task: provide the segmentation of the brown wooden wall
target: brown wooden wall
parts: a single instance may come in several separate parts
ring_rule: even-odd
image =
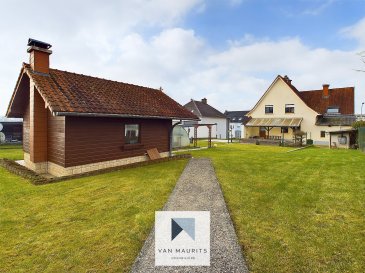
[[[48,121],[47,134],[48,144],[47,149],[48,161],[55,163],[62,166],[65,166],[65,117],[52,116],[51,112],[49,110],[48,112],[47,123]]]
[[[30,112],[29,103],[28,103],[24,112],[23,119],[23,151],[27,153],[30,153],[30,141],[29,137],[30,129]]]
[[[151,119],[134,119],[112,118],[78,117],[66,117],[66,142],[65,167],[87,164],[136,156],[144,155],[147,149],[153,148],[157,148],[159,152],[167,152],[169,149],[169,131],[171,127],[171,120]],[[124,142],[124,124],[133,124],[137,123],[140,124],[140,136],[141,138],[140,145],[126,145]]]
[[[30,154],[30,128],[30,103],[36,102],[33,115],[33,118],[36,118],[35,125],[41,126],[43,128],[33,128],[33,132],[37,136],[32,138],[34,142],[33,147],[36,154],[40,151],[43,156],[35,162],[49,161],[65,167],[65,117],[58,117],[52,116],[51,112],[46,108],[43,100],[36,90],[34,95],[37,99],[30,100],[24,112],[23,119],[23,151]]]
[[[35,163],[39,162],[43,162],[47,161],[47,128],[48,124],[47,119],[47,113],[48,111],[45,107],[45,103],[43,99],[39,93],[36,88],[31,85],[30,90],[30,100],[29,104],[30,110],[30,131],[29,135],[30,143],[30,160]]]

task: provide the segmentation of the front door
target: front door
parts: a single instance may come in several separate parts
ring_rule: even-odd
[[[259,134],[260,138],[266,138],[266,131],[265,127],[260,127],[259,130]]]

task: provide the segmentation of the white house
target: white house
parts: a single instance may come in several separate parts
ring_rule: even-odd
[[[193,113],[200,118],[200,121],[195,123],[202,125],[197,128],[197,138],[208,138],[209,134],[208,126],[203,125],[212,125],[211,134],[212,138],[225,139],[227,138],[227,129],[228,124],[226,116],[222,113],[213,107],[208,104],[206,97],[200,101],[192,100],[183,106],[189,110]],[[193,125],[194,125],[192,121],[183,122],[183,126],[186,127],[190,138],[194,136],[194,129]]]
[[[322,89],[318,90],[303,91],[299,91],[292,85],[291,81],[287,76],[283,77],[279,75],[273,82],[249,113],[246,114],[252,119],[245,126],[245,138],[260,138],[292,140],[295,131],[299,130],[306,133],[308,139],[312,139],[315,145],[330,145],[330,132],[347,130],[351,129],[351,125],[356,119],[354,112],[354,87],[336,88],[329,88],[329,84],[324,84]],[[337,141],[337,139],[331,139],[331,144]],[[341,138],[342,147],[345,139]]]
[[[225,114],[227,118],[229,123],[228,127],[229,131],[229,137],[232,138],[241,139],[245,134],[244,126],[249,120],[249,118],[245,115],[250,111],[225,111],[224,115]]]

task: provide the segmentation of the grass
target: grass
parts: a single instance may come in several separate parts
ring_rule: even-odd
[[[212,158],[219,179],[232,217],[251,272],[365,272],[365,171],[365,154],[352,150],[332,150],[321,148],[310,148],[290,153],[286,153],[290,148],[218,143],[216,148],[196,151],[192,152],[193,156]]]
[[[27,181],[9,173],[4,169],[0,167],[0,272],[127,272],[141,248],[152,226],[154,219],[154,212],[162,208],[186,164],[186,160],[179,160],[132,169],[128,169],[111,173],[40,186],[34,186]],[[4,149],[0,148],[0,157],[18,159],[19,149]]]
[[[211,157],[219,179],[241,244],[251,272],[365,272],[365,172],[365,154],[351,150],[331,150],[319,148],[310,148],[286,154],[290,148],[218,143],[216,148],[192,151],[193,156]],[[172,161],[166,163],[41,186],[34,186],[0,168],[0,272],[127,272],[140,249],[152,225],[155,211],[162,207],[187,161]],[[0,158],[22,159],[21,147],[0,146]]]
[[[20,145],[2,145],[4,144],[0,145],[0,158],[5,158],[13,160],[18,160],[23,159],[23,155],[22,146]]]

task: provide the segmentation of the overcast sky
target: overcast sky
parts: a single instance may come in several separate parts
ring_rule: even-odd
[[[208,103],[220,110],[248,110],[253,106],[277,75],[288,75],[299,90],[321,89],[324,82],[333,87],[355,86],[356,100],[356,112],[360,112],[361,102],[365,101],[365,73],[355,72],[356,68],[365,70],[365,65],[357,54],[365,49],[365,0],[300,0],[296,1],[262,0],[131,0],[116,1],[76,0],[40,1],[0,0],[0,31],[1,37],[0,64],[0,116],[5,113],[23,61],[28,62],[29,57],[26,51],[27,38],[31,37],[52,44],[51,67],[59,69],[157,88],[162,86],[165,92],[180,103],[185,105],[191,98],[199,100],[206,96]]]

